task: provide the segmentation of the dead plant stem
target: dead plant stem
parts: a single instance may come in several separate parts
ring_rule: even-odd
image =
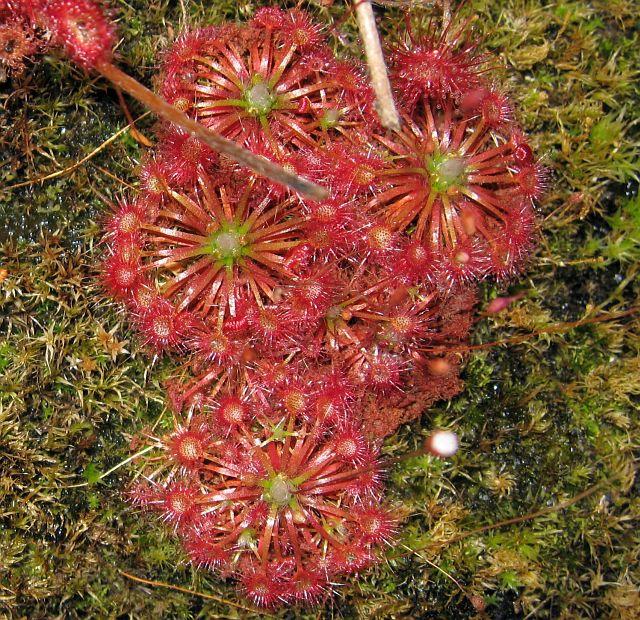
[[[400,118],[395,104],[380,40],[371,3],[365,0],[356,0],[355,7],[355,12],[369,70],[372,85],[376,98],[378,116],[383,126],[390,129],[400,130]]]

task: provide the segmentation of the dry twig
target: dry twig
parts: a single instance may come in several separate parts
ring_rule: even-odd
[[[377,110],[381,122],[384,127],[396,130],[400,130],[400,118],[395,105],[379,36],[371,3],[365,0],[356,0],[355,7],[356,17],[369,69],[372,86],[376,96]]]
[[[32,185],[68,174],[72,172],[90,160],[112,143],[119,137],[126,132],[131,129],[136,122],[148,116],[151,112],[146,112],[135,120],[132,120],[129,124],[122,128],[102,143],[87,155],[67,168],[36,178],[27,180],[7,187],[7,190],[15,189]]]
[[[264,611],[237,603],[214,595],[203,593],[163,582],[157,581],[149,580],[133,575],[122,570],[118,569],[121,574],[131,580],[148,585],[156,587],[162,587],[188,594],[211,600],[260,615],[264,617],[275,617],[269,614]]]

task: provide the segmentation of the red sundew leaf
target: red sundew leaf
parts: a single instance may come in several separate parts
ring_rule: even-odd
[[[99,62],[109,62],[111,57],[115,38],[115,29],[98,4],[90,0],[49,0],[41,3],[38,13],[38,20],[51,35],[52,42],[63,48],[65,54],[82,67],[87,68],[95,67]]]

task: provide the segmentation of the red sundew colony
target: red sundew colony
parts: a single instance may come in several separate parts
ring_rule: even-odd
[[[130,491],[136,504],[155,510],[176,532],[193,564],[238,578],[242,591],[255,603],[265,606],[297,601],[314,602],[328,594],[337,578],[363,570],[375,560],[380,546],[392,538],[397,524],[390,510],[380,505],[380,469],[375,452],[356,427],[338,419],[330,434],[323,418],[307,421],[280,407],[272,408],[257,400],[225,395],[212,404],[202,416],[190,420],[165,438],[151,440],[157,451],[144,456],[143,479]]]
[[[192,563],[238,579],[244,594],[258,605],[319,601],[343,575],[359,572],[375,561],[397,528],[391,512],[381,505],[382,488],[374,445],[400,425],[419,416],[435,401],[460,392],[461,352],[473,322],[476,283],[489,275],[504,280],[520,271],[534,243],[535,203],[544,188],[544,173],[517,124],[511,104],[491,80],[493,65],[472,41],[468,23],[417,39],[411,36],[391,53],[392,78],[401,107],[402,129],[385,131],[373,118],[372,95],[357,62],[336,61],[319,28],[304,12],[262,8],[248,24],[196,29],[180,36],[164,57],[160,91],[173,105],[224,135],[330,189],[330,197],[322,202],[309,201],[243,170],[174,127],[161,125],[159,145],[142,166],[140,195],[120,202],[106,222],[103,283],[112,296],[125,304],[144,344],[156,354],[169,353],[183,364],[168,385],[168,401],[176,419],[182,420],[166,438],[148,437],[154,452],[145,454],[132,496],[137,504],[157,511],[181,540]]]

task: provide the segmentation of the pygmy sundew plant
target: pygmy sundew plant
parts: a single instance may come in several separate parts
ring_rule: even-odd
[[[266,191],[259,191],[250,180],[242,188],[235,182],[216,183],[207,174],[200,174],[197,192],[189,194],[172,190],[165,192],[166,200],[151,217],[139,223],[149,270],[154,270],[164,297],[175,300],[178,311],[190,309],[203,318],[215,313],[221,320],[228,315],[236,316],[236,303],[243,298],[252,300],[257,307],[274,298],[274,288],[289,283],[292,273],[286,263],[287,253],[304,239],[304,219],[298,203],[290,198],[275,202]]]
[[[387,222],[394,230],[407,235],[430,255],[429,279],[442,291],[470,284],[488,275],[504,279],[518,272],[532,249],[535,225],[534,207],[545,186],[545,171],[536,160],[523,132],[516,126],[511,102],[491,84],[491,63],[487,55],[479,51],[479,43],[471,39],[468,21],[458,28],[451,19],[442,26],[440,33],[416,37],[409,31],[405,45],[394,48],[391,55],[392,80],[405,107],[402,128],[399,132],[375,135],[375,140],[386,150],[385,165],[374,172],[379,185],[368,206],[373,214]]]
[[[15,70],[23,63],[25,58],[50,46],[62,48],[65,54],[76,63],[86,69],[93,68],[100,62],[110,62],[115,36],[115,28],[104,12],[102,6],[92,0],[4,0],[0,5],[0,63],[7,64]]]
[[[437,101],[456,100],[483,85],[483,75],[491,71],[490,56],[480,50],[480,41],[472,39],[470,25],[473,19],[467,19],[461,24],[456,24],[456,20],[452,19],[439,28],[435,20],[430,21],[427,33],[417,37],[409,29],[402,43],[391,50],[390,59],[392,77],[399,99],[411,113],[424,97]]]
[[[510,124],[511,110],[506,98],[495,92],[482,90],[474,93],[459,106],[450,100],[438,105],[425,100],[412,116],[404,115],[404,128],[392,137],[382,136],[377,137],[392,153],[389,165],[376,174],[385,186],[369,203],[371,210],[389,223],[394,230],[404,231],[433,254],[431,277],[439,287],[447,289],[491,275],[504,277],[515,273],[531,249],[534,225],[533,202],[543,191],[543,174],[521,132]]]
[[[390,540],[395,530],[395,517],[380,502],[380,469],[374,449],[367,443],[358,428],[341,418],[330,434],[324,419],[306,420],[254,397],[226,395],[208,404],[203,415],[193,417],[164,438],[149,438],[157,450],[145,456],[141,480],[130,492],[136,504],[155,510],[177,533],[194,565],[237,577],[246,596],[259,605],[266,606],[297,601],[314,602],[327,595],[340,576],[361,571],[375,561],[379,547]]]
[[[254,154],[243,146],[222,136],[186,115],[181,107],[167,102],[114,65],[112,61],[115,30],[101,3],[90,0],[3,0],[0,10],[0,26],[6,25],[21,32],[20,36],[12,36],[7,42],[9,49],[5,54],[10,55],[16,44],[33,29],[44,39],[63,50],[65,55],[85,70],[95,70],[105,77],[115,86],[131,95],[166,121],[179,127],[190,135],[195,136],[217,152],[277,184],[292,188],[302,195],[319,200],[327,197],[328,191],[267,159]],[[2,57],[1,65],[9,65],[8,61]],[[10,59],[15,66],[16,60]]]
[[[4,81],[7,75],[15,77],[19,76],[24,72],[27,60],[44,47],[44,42],[26,16],[15,13],[8,8],[0,8],[0,73],[1,71],[0,81]]]
[[[304,146],[317,146],[338,135],[351,136],[355,127],[363,128],[363,113],[370,110],[372,98],[369,88],[355,64],[336,60],[323,40],[320,26],[313,23],[308,15],[298,10],[285,11],[275,8],[262,8],[248,25],[241,27],[230,25],[195,30],[180,37],[165,56],[162,95],[219,133],[252,148],[266,148],[272,157],[280,158],[293,148]]]

